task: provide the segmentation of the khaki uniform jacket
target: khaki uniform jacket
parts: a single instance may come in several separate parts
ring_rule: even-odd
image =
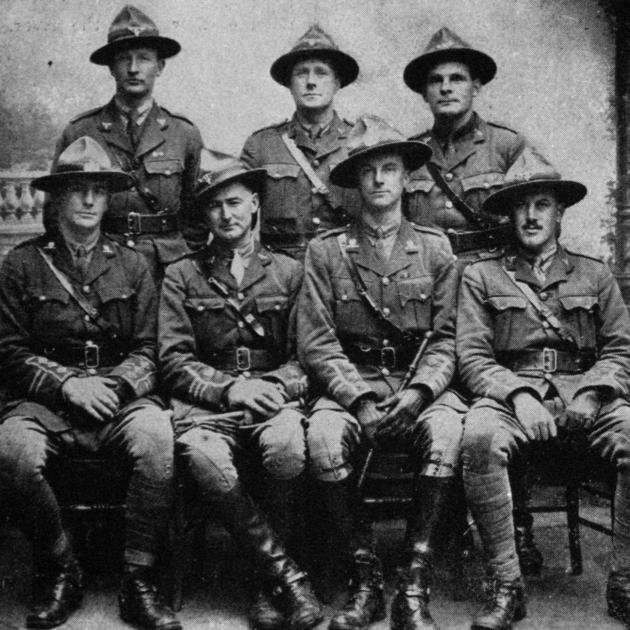
[[[114,166],[137,177],[137,186],[128,191],[113,194],[109,203],[107,217],[127,217],[131,211],[142,214],[173,213],[178,217],[179,232],[143,235],[142,240],[151,239],[154,244],[158,261],[163,264],[179,259],[189,251],[182,234],[192,247],[204,245],[207,239],[207,228],[201,226],[192,209],[193,196],[198,176],[202,140],[199,132],[192,122],[178,114],[174,114],[154,103],[142,127],[139,145],[134,153],[119,112],[113,100],[107,105],[84,113],[73,119],[64,131],[57,144],[53,168],[61,152],[75,140],[85,135],[92,137],[106,149]],[[138,192],[139,187],[157,199],[157,209],[150,208]]]
[[[294,352],[295,325],[291,323],[292,311],[302,279],[301,265],[289,257],[271,252],[258,245],[239,287],[229,272],[228,263],[216,255],[216,248],[212,245],[168,267],[162,288],[159,318],[159,354],[163,381],[172,397],[176,421],[187,415],[195,405],[212,411],[226,411],[224,393],[239,378],[254,376],[268,379],[284,386],[290,400],[295,400],[306,393],[306,378],[297,361],[292,359]],[[235,350],[239,347],[267,350],[277,358],[277,367],[265,373],[253,370],[245,373],[215,368],[217,361],[216,354]],[[257,336],[226,303],[225,299],[206,281],[210,275],[226,287],[244,315],[252,314],[264,327],[264,339]]]
[[[493,192],[504,185],[505,174],[515,162],[526,146],[526,142],[523,136],[510,128],[494,122],[485,121],[475,113],[471,122],[453,140],[453,147],[446,155],[434,130],[430,130],[409,139],[422,141],[430,146],[433,152],[431,162],[437,166],[453,191],[475,210],[480,210],[483,201]],[[419,224],[460,231],[479,229],[477,225],[471,225],[465,217],[455,208],[432,178],[426,166],[412,172],[407,189],[407,218]],[[492,222],[494,217],[486,217]]]
[[[65,407],[61,394],[62,385],[69,377],[85,375],[87,370],[72,360],[88,341],[99,346],[102,357],[108,357],[109,367],[98,368],[97,373],[124,380],[136,398],[151,394],[156,384],[157,295],[146,263],[141,255],[102,235],[92,255],[86,277],[82,278],[73,265],[71,255],[62,238],[47,234],[18,245],[6,258],[0,271],[0,365],[11,406],[21,399],[39,403],[53,410],[61,410]],[[58,269],[68,277],[76,291],[82,294],[111,326],[112,334],[108,334],[91,321],[65,290],[37,251],[38,247],[44,250]]]
[[[404,331],[421,337],[430,329],[434,333],[411,381],[411,385],[425,385],[436,399],[444,391],[453,375],[455,366],[454,343],[455,310],[458,278],[450,245],[442,233],[430,228],[415,226],[403,220],[389,260],[385,262],[380,260],[358,223],[335,230],[311,241],[307,250],[304,281],[298,305],[298,354],[303,364],[329,397],[348,409],[363,395],[370,393],[382,394],[383,375],[379,368],[352,364],[344,348],[351,344],[378,348],[396,344],[389,329],[375,318],[359,295],[343,259],[338,239],[340,235],[345,239],[348,255],[352,258],[372,297],[384,313]],[[405,367],[392,372],[395,381],[399,381],[406,372]]]
[[[527,388],[543,399],[551,384],[567,405],[582,388],[602,387],[615,396],[627,396],[630,380],[630,319],[614,277],[606,264],[596,259],[559,248],[547,275],[546,282],[541,286],[532,274],[530,266],[519,256],[509,255],[473,263],[465,270],[460,289],[457,323],[457,348],[459,369],[464,382],[475,396],[490,397],[504,404],[516,390]],[[502,366],[497,359],[501,352],[550,348],[571,350],[548,325],[544,325],[531,304],[503,270],[503,266],[515,272],[517,280],[527,283],[559,320],[564,328],[575,340],[577,350],[597,352],[597,362],[583,374],[538,373],[516,373]]]
[[[318,139],[311,139],[296,118],[257,131],[248,138],[243,148],[241,157],[249,166],[267,168],[266,189],[262,199],[261,218],[261,240],[270,246],[280,248],[299,246],[303,251],[308,241],[316,234],[347,222],[346,214],[356,214],[362,204],[356,190],[330,185],[329,178],[331,169],[348,156],[345,145],[348,134],[353,124],[335,114],[333,121]],[[313,192],[313,185],[290,153],[282,139],[284,132],[293,140],[306,157],[319,177],[330,189],[330,197],[326,198],[318,193]]]

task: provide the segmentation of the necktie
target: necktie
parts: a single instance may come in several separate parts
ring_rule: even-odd
[[[236,249],[230,265],[230,271],[231,275],[236,279],[237,285],[240,285],[244,276],[245,271],[245,267],[241,256]]]
[[[546,281],[546,274],[543,269],[543,265],[545,261],[544,257],[537,256],[534,261],[532,265],[532,270],[534,275],[541,285]]]
[[[127,133],[131,144],[134,150],[136,150],[139,142],[140,132],[140,128],[138,124],[138,119],[140,115],[139,111],[134,108],[128,112],[127,125]]]
[[[77,248],[76,253],[76,260],[75,265],[81,274],[83,279],[86,277],[88,268],[88,260],[87,251],[85,247],[81,245]]]

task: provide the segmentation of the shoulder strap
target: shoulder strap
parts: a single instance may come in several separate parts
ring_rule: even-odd
[[[291,155],[303,171],[313,187],[316,193],[326,196],[330,195],[330,190],[324,183],[314,170],[306,157],[293,140],[285,132],[281,134],[281,138],[286,147]]]
[[[528,284],[517,280],[514,272],[508,270],[505,266],[501,266],[503,270],[513,283],[521,292],[531,304],[542,319],[547,322],[550,328],[565,342],[575,345],[575,340],[571,334],[564,329],[556,316],[552,313],[548,307],[543,304],[535,293]]]
[[[36,249],[63,288],[81,309],[85,312],[95,325],[99,327],[109,336],[113,338],[114,331],[111,324],[103,318],[99,311],[90,304],[84,297],[77,293],[69,280],[65,274],[55,266],[51,259],[47,256],[41,248],[37,247]]]
[[[239,320],[243,321],[254,334],[261,338],[265,338],[265,330],[261,322],[257,320],[255,316],[251,313],[245,314],[241,311],[238,302],[231,296],[227,287],[211,275],[206,277],[208,283],[225,301],[228,306]],[[204,275],[196,263],[193,263],[202,276]]]
[[[367,290],[367,288],[358,270],[354,261],[347,253],[345,234],[338,234],[337,239],[341,251],[342,257],[357,291],[359,295],[367,307],[369,312],[374,316],[376,320],[383,324],[393,332],[398,337],[405,341],[410,341],[413,336],[403,330],[386,317]]]
[[[454,207],[464,215],[466,219],[483,229],[487,228],[488,224],[479,213],[454,192],[445,179],[437,166],[431,162],[427,162],[426,166],[437,185],[452,203]]]

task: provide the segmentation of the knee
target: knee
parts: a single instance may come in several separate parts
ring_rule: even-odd
[[[473,416],[472,418],[467,417],[462,440],[461,453],[461,463],[464,471],[476,474],[486,474],[507,467],[509,461],[508,450],[502,439],[502,434],[493,423],[483,423],[483,418]]]
[[[287,480],[297,478],[305,469],[305,436],[302,422],[303,416],[295,410],[286,410],[274,418],[274,419],[262,432],[259,438],[263,466],[269,475],[275,479]]]
[[[309,459],[309,468],[315,478],[321,481],[339,481],[349,476],[353,469],[351,461],[352,452],[357,441],[352,439],[352,429],[348,420],[344,414],[323,410],[314,413],[309,419],[307,431],[307,439]]]
[[[43,479],[42,475],[45,464],[45,445],[26,425],[25,418],[8,418],[0,427],[0,478],[3,484],[15,487],[24,487]]]

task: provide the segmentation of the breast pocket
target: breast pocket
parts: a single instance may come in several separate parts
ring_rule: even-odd
[[[228,329],[225,309],[226,311],[226,304],[224,298],[214,297],[201,297],[195,298],[189,297],[184,300],[183,304],[190,321],[195,339],[197,343],[202,345],[216,339],[220,341],[222,329],[224,333]],[[230,328],[235,325],[231,321]],[[220,346],[223,344],[219,343],[216,345]]]
[[[339,337],[355,336],[359,333],[368,333],[367,324],[373,321],[373,315],[366,316],[365,307],[351,279],[344,277],[339,278],[333,278],[333,287],[335,303],[334,323]]]
[[[99,310],[106,321],[112,325],[121,339],[130,339],[134,333],[134,327],[136,312],[136,293],[131,287],[102,287],[96,290],[101,303]]]
[[[597,296],[593,295],[575,295],[571,296],[560,296],[559,299],[563,309],[567,314],[569,332],[571,332],[580,348],[596,348],[596,326],[595,317],[598,306]]]
[[[514,296],[491,296],[486,300],[493,313],[495,319],[494,334],[494,346],[496,351],[511,349],[515,344],[515,340],[517,341],[527,334],[525,318],[525,312],[527,305],[526,297]],[[516,343],[517,347],[523,344]]]
[[[264,327],[266,336],[270,342],[275,345],[277,350],[282,351],[286,344],[289,322],[289,300],[287,296],[281,295],[259,296],[255,297],[256,311]]]
[[[145,159],[144,164],[151,191],[159,198],[163,206],[163,210],[174,212],[178,210],[181,185],[181,180],[184,167],[183,159],[176,157],[167,157],[158,159],[153,158]]]
[[[398,293],[400,302],[401,314],[401,322],[404,330],[422,332],[431,329],[432,325],[433,283],[431,277],[424,277],[398,282]]]
[[[298,177],[301,170],[297,164],[279,163],[265,164],[267,172],[263,222],[267,223],[282,222],[290,222],[282,227],[289,229],[295,225],[299,210],[298,205]]]
[[[37,336],[43,340],[64,338],[70,334],[72,322],[77,316],[75,308],[69,305],[69,294],[60,286],[58,287],[30,287],[26,289],[23,299],[25,308],[31,321],[27,326],[26,322],[22,322]]]

